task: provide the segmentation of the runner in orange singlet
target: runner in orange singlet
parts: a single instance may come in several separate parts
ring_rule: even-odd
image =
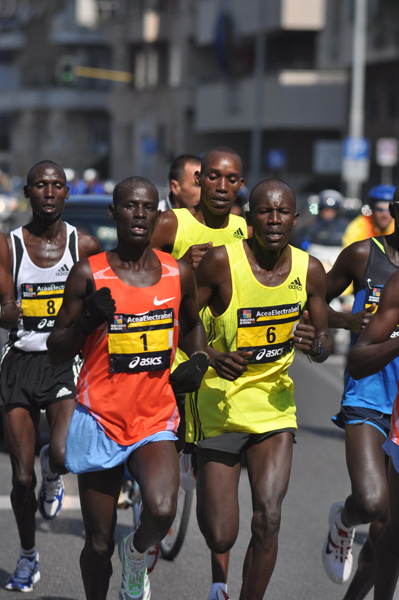
[[[69,470],[78,474],[80,496],[86,539],[80,562],[86,597],[90,600],[105,600],[112,571],[111,558],[113,553],[117,501],[124,474],[134,478],[140,486],[143,505],[140,527],[120,541],[119,554],[123,569],[119,599],[150,599],[150,588],[146,565],[146,551],[164,538],[175,516],[179,478],[178,460],[174,442],[179,419],[171,382],[182,392],[198,389],[208,365],[205,332],[198,313],[193,272],[187,264],[150,247],[150,240],[158,215],[158,193],[154,185],[144,178],[131,177],[116,185],[109,214],[116,224],[118,241],[115,249],[76,264],[67,281],[64,300],[48,343],[49,352],[53,361],[62,363],[82,349],[84,361],[77,389],[77,406],[68,432],[66,458]],[[180,333],[182,346],[190,358],[169,374]]]

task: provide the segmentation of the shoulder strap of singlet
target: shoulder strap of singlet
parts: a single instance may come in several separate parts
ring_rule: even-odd
[[[75,263],[79,260],[78,251],[78,239],[77,232],[76,228],[72,227],[70,232],[69,237],[68,247],[73,261],[73,263]]]
[[[11,233],[12,246],[13,252],[13,273],[15,293],[15,297],[18,298],[17,282],[19,270],[21,265],[23,254],[23,247],[21,239],[13,233]]]
[[[386,253],[385,248],[383,244],[383,243],[380,242],[378,238],[372,237],[372,240],[385,255]]]

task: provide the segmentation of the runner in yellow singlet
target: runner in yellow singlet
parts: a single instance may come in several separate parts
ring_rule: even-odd
[[[205,307],[211,365],[199,391],[191,395],[187,417],[187,438],[197,442],[198,450],[197,514],[200,528],[210,549],[223,555],[232,548],[237,538],[239,517],[238,490],[241,456],[245,454],[253,502],[252,535],[245,559],[240,600],[262,600],[275,565],[282,503],[288,487],[296,422],[293,383],[287,372],[296,348],[309,356],[311,361],[323,362],[330,354],[330,341],[328,336],[325,273],[320,261],[287,244],[298,219],[294,192],[287,184],[275,179],[261,181],[251,192],[248,222],[253,228],[253,238],[237,244],[209,250],[196,271],[198,301],[201,308]],[[227,598],[227,569],[223,580],[213,586],[209,598],[220,600]]]
[[[195,174],[195,182],[200,188],[200,201],[194,214],[183,208],[165,211],[160,216],[151,240],[152,247],[171,253],[177,259],[182,259],[195,269],[210,248],[239,241],[248,236],[248,228],[244,218],[230,213],[245,182],[242,176],[242,161],[236,151],[228,147],[218,146],[205,153],[201,162],[201,168]],[[178,433],[179,439],[176,446],[180,450],[181,484],[186,490],[195,487],[195,469],[191,465],[192,449],[188,444],[183,452],[185,427],[184,412],[184,395],[176,393],[176,399],[180,410],[181,420]],[[224,556],[214,556],[212,578],[214,583],[220,581],[228,565],[228,553]],[[179,349],[176,355],[175,364],[183,359]]]

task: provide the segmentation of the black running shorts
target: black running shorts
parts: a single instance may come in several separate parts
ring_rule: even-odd
[[[1,360],[0,381],[0,406],[17,406],[36,407],[44,410],[51,404],[62,400],[75,398],[76,384],[82,360],[78,357],[61,365],[54,365],[50,362],[47,352],[25,352],[17,349],[8,342],[3,349]]]
[[[284,428],[282,429],[276,430],[259,434],[252,433],[233,432],[229,432],[198,441],[196,446],[200,449],[208,449],[237,454],[248,449],[252,446],[261,442],[279,433],[288,432],[292,434],[295,442],[295,428]]]

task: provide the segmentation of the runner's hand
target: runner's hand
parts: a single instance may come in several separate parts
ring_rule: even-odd
[[[247,370],[247,366],[253,351],[235,351],[223,353],[212,349],[211,354],[211,364],[214,368],[219,376],[230,381],[234,381]]]
[[[76,320],[74,326],[77,331],[85,335],[89,335],[98,327],[113,316],[115,312],[115,302],[108,287],[104,287],[94,292],[94,284],[91,279],[87,279],[85,295],[83,301],[83,311]]]
[[[176,392],[193,392],[198,390],[201,384],[202,379],[209,366],[209,361],[206,354],[207,353],[199,352],[193,355],[190,359],[178,365],[178,366],[170,375],[169,380]]]

